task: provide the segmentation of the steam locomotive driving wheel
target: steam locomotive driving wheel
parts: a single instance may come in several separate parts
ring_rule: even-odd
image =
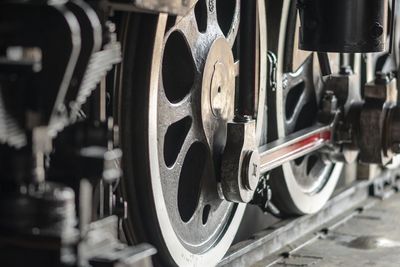
[[[280,264],[298,261],[288,256],[306,245],[293,240],[305,240],[311,229],[317,231],[325,224],[349,213],[356,203],[366,202],[370,207],[369,196],[384,198],[399,189],[400,143],[400,118],[399,75],[400,54],[399,9],[394,0],[138,0],[134,1],[120,0],[97,1],[87,0],[0,1],[0,239],[0,264],[12,267],[31,266],[154,266],[206,267],[210,266]],[[321,213],[288,220],[287,216]],[[338,196],[328,202],[334,192]],[[287,249],[284,255],[276,253]]]
[[[131,242],[146,241],[157,246],[160,264],[184,266],[213,266],[223,257],[235,236],[245,209],[245,205],[225,201],[221,179],[222,158],[227,141],[227,126],[234,118],[237,105],[240,75],[240,0],[199,1],[186,16],[178,17],[163,15],[127,15],[120,21],[124,60],[120,73],[117,108],[121,135],[121,142],[124,152],[123,167],[124,171],[123,194],[129,205],[128,219],[124,226],[127,239]],[[299,22],[297,18],[295,1],[271,2],[266,10],[263,1],[257,1],[257,37],[259,73],[255,76],[258,94],[258,102],[256,110],[256,140],[259,146],[315,125],[325,88],[316,54],[298,51],[297,47]],[[270,182],[272,190],[272,201],[282,214],[302,214],[318,212],[333,193],[344,164],[331,162],[321,152],[313,152],[276,168],[270,172]],[[269,11],[268,18],[269,49],[277,55],[277,87],[267,91],[265,112],[262,77],[266,77],[266,47],[262,47],[262,42],[266,40],[265,10]],[[328,56],[332,70],[337,73],[339,69],[339,53]]]
[[[235,235],[244,211],[244,204],[236,204],[223,200],[219,188],[221,160],[226,141],[227,123],[234,118],[236,81],[239,77],[238,42],[240,19],[240,0],[200,1],[185,17],[175,17],[147,15],[127,16],[121,22],[124,59],[120,75],[118,112],[121,130],[121,141],[125,157],[123,164],[124,171],[123,190],[129,205],[129,218],[124,227],[128,241],[147,241],[157,246],[160,264],[187,266],[212,266],[217,264],[229,247]],[[264,10],[263,1],[259,1],[258,14],[254,19],[258,19]],[[259,31],[261,36],[267,33]]]
[[[317,120],[317,116],[324,90],[324,83],[316,53],[298,50],[299,34],[299,19],[296,8],[296,1],[287,0],[279,3],[273,2],[270,7],[268,15],[279,14],[280,16],[275,15],[275,24],[280,24],[280,27],[271,27],[270,32],[274,39],[269,38],[269,46],[277,55],[277,89],[268,95],[269,119],[268,135],[270,140],[284,137],[292,133],[300,131],[315,124]],[[328,160],[319,152],[314,152],[282,165],[271,172],[270,179],[272,190],[272,201],[278,207],[282,214],[305,214],[317,212],[327,201],[335,188],[343,167],[342,163],[333,163]],[[339,72],[339,54],[330,54],[329,61],[333,72]],[[268,22],[269,28],[272,23]]]

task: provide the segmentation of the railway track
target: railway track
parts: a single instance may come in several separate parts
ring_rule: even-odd
[[[306,215],[301,217],[283,220],[255,234],[250,239],[242,241],[232,246],[218,266],[239,266],[271,266],[275,264],[286,266],[309,266],[300,262],[305,259],[298,259],[286,264],[284,261],[296,254],[299,250],[318,240],[325,239],[330,233],[356,216],[361,216],[370,209],[380,204],[380,203],[398,192],[400,184],[398,177],[398,172],[386,171],[373,180],[359,180],[337,192],[335,196],[330,199],[320,212],[310,215]],[[328,255],[335,252],[329,250],[321,250],[322,255]],[[317,258],[322,260],[323,256],[319,255]],[[369,229],[375,229],[371,225]],[[316,261],[309,261],[310,264]]]

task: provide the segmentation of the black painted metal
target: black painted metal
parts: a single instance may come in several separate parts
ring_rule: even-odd
[[[254,116],[255,108],[255,78],[254,76],[256,72],[256,34],[254,30],[256,28],[255,24],[256,22],[255,18],[256,14],[256,1],[252,0],[247,1],[241,1],[241,14],[240,56],[240,78],[238,112],[241,115]]]
[[[73,263],[75,259],[74,254],[74,248],[79,240],[79,236],[75,226],[75,212],[74,195],[71,189],[54,184],[49,183],[41,188],[30,187],[15,193],[3,192],[0,198],[0,251],[1,249],[0,258],[1,265],[10,267],[29,266],[62,266]]]
[[[301,22],[299,48],[303,50],[326,52],[341,52],[345,53],[366,52],[379,52],[385,49],[386,36],[385,34],[387,25],[386,24],[388,0],[372,0],[368,1],[362,0],[298,0],[298,6]]]
[[[327,76],[332,74],[332,73],[329,60],[327,53],[318,53],[318,59],[321,71],[322,76]]]

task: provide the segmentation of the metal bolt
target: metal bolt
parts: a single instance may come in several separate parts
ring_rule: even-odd
[[[250,151],[252,152],[247,152],[247,153],[244,158],[243,163],[242,177],[243,183],[247,190],[254,191],[257,187],[259,181],[260,173],[260,157],[258,151]]]

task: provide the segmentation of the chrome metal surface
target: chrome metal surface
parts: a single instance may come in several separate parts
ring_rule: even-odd
[[[224,1],[202,0],[186,15],[176,19],[163,14],[154,19],[146,15],[137,17],[133,15],[125,23],[130,26],[123,35],[127,40],[124,44],[124,60],[122,81],[132,87],[124,86],[120,101],[124,103],[120,111],[123,122],[121,126],[121,139],[125,155],[123,188],[130,210],[125,228],[129,240],[134,241],[140,238],[156,245],[159,252],[159,259],[163,265],[194,266],[213,266],[221,259],[233,240],[245,208],[244,204],[236,204],[220,199],[218,192],[220,158],[226,142],[227,121],[232,119],[235,84],[235,79],[241,64],[237,60],[236,42],[239,25],[240,1],[236,0]],[[148,45],[137,47],[138,51],[130,51],[136,46],[130,41],[136,33],[147,40],[137,40]],[[135,22],[144,27],[140,31],[141,35],[135,31]],[[136,53],[140,59],[129,63],[130,56]],[[259,13],[264,12],[264,2],[259,0]],[[138,74],[132,69],[141,70]]]
[[[229,97],[233,100],[234,78],[233,65],[234,61],[230,46],[218,23],[216,1],[200,1],[194,9],[168,30],[163,38],[161,57],[162,65],[153,66],[153,73],[159,72],[160,80],[154,76],[154,94],[150,101],[154,101],[150,107],[151,119],[155,120],[150,125],[151,131],[158,142],[153,142],[157,160],[151,160],[151,170],[160,172],[152,174],[153,188],[159,187],[160,192],[154,192],[154,199],[164,199],[160,202],[156,202],[160,207],[157,212],[162,232],[162,236],[173,259],[178,265],[210,265],[217,259],[216,255],[221,254],[221,250],[217,245],[226,247],[231,237],[226,233],[234,230],[241,215],[241,208],[220,199],[217,192],[218,168],[221,154],[226,142],[226,124],[228,119],[232,119],[233,113],[232,101],[223,102]],[[218,87],[225,97],[218,97]]]
[[[229,123],[226,144],[223,155],[221,165],[221,192],[226,200],[241,203],[248,203],[252,198],[259,180],[259,154],[257,148],[260,145],[266,140],[266,126],[267,122],[264,120],[266,112],[266,107],[265,103],[266,95],[266,81],[267,77],[266,56],[267,55],[265,34],[259,34],[260,31],[266,33],[265,16],[262,12],[258,12],[256,22],[252,21],[250,14],[252,14],[252,10],[263,9],[265,8],[263,0],[252,3],[242,3],[241,8],[246,11],[245,15],[246,20],[242,28],[242,32],[248,30],[246,27],[252,28],[254,23],[255,33],[245,33],[241,36],[240,61],[244,67],[240,68],[235,67],[235,72],[240,75],[244,75],[242,80],[239,76],[239,82],[237,89],[238,97],[236,97],[236,116],[234,121]],[[245,49],[253,49],[254,45],[256,50],[250,52]],[[248,60],[254,56],[255,62]],[[257,120],[252,120],[254,116]],[[219,53],[223,55],[224,51]],[[226,102],[230,102],[227,98]]]
[[[259,177],[259,156],[256,143],[256,123],[253,119],[249,121],[244,121],[232,122],[228,124],[227,142],[222,159],[221,170],[221,187],[226,200],[239,203],[248,203],[252,198],[258,183]]]
[[[263,174],[291,160],[296,159],[313,152],[323,147],[331,142],[332,134],[332,126],[328,125],[315,125],[317,126],[310,127],[277,140],[264,146],[259,149],[261,166],[260,164],[260,173]]]
[[[201,113],[202,125],[209,145],[213,145],[216,138],[225,138],[221,136],[226,136],[226,127],[224,126],[229,121],[233,120],[234,115],[235,87],[235,82],[234,57],[230,46],[227,40],[222,37],[220,37],[212,43],[208,53],[204,68],[201,86]]]
[[[198,266],[213,265],[222,255],[228,246],[241,217],[243,208],[220,200],[217,193],[216,173],[214,169],[213,156],[218,158],[224,145],[224,133],[226,129],[224,125],[212,132],[204,130],[199,109],[202,84],[197,82],[203,75],[204,61],[215,38],[223,38],[223,34],[218,27],[215,11],[208,5],[215,5],[214,1],[209,2],[200,1],[198,5],[205,4],[204,9],[200,9],[197,19],[194,11],[169,30],[163,40],[163,66],[153,65],[153,73],[160,71],[160,81],[154,76],[153,94],[150,98],[150,140],[161,140],[150,144],[151,153],[155,153],[150,160],[151,177],[154,190],[153,196],[155,200],[157,217],[161,230],[161,238],[166,243],[166,247],[160,248],[165,250],[176,264],[180,266]],[[185,75],[181,95],[175,95],[180,84],[179,77],[173,77],[174,70],[179,71],[180,75]],[[202,15],[207,27],[202,30],[200,22]],[[183,61],[179,62],[174,61],[177,57],[181,57]],[[165,24],[160,31],[163,35]],[[200,33],[204,29],[207,34]],[[210,103],[209,97],[206,103]]]

